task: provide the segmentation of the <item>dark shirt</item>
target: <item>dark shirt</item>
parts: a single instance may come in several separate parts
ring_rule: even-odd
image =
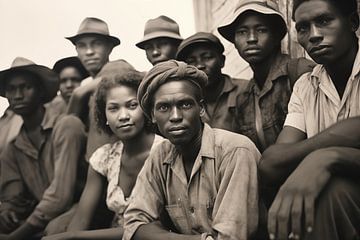
[[[248,136],[256,145],[261,152],[265,150],[269,146],[274,144],[283,126],[288,110],[288,104],[292,91],[293,86],[296,80],[304,73],[312,70],[314,63],[304,58],[295,59],[291,59],[289,55],[279,54],[271,67],[269,73],[262,89],[260,90],[255,81],[255,79],[251,79],[246,86],[240,87],[241,93],[238,95],[236,112],[237,118],[237,132]]]
[[[27,222],[34,226],[43,227],[52,219],[68,209],[71,205],[76,192],[82,190],[77,187],[80,167],[85,162],[84,157],[86,139],[84,127],[80,120],[73,116],[59,116],[56,111],[46,108],[45,115],[41,125],[42,142],[39,149],[34,146],[28,137],[23,126],[18,135],[7,147],[2,153],[0,157],[1,164],[0,187],[0,212],[4,210],[9,209],[17,213],[19,218],[23,219],[27,218]]]

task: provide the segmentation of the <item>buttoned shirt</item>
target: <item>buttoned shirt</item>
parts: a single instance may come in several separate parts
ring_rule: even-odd
[[[165,209],[178,232],[182,234],[200,234],[205,232],[212,233],[218,240],[227,239],[241,240],[246,239],[256,230],[258,222],[258,196],[257,165],[260,155],[254,144],[245,136],[220,129],[213,129],[205,124],[202,137],[201,148],[193,166],[189,180],[187,180],[184,168],[182,156],[168,140],[164,140],[150,155],[139,175],[134,191],[134,197],[125,213],[125,230],[123,239],[130,240],[138,227],[159,219],[161,212]]]
[[[0,188],[0,211],[9,209],[17,213],[20,219],[25,219],[27,216],[27,222],[34,226],[43,227],[52,219],[57,216],[71,206],[76,190],[77,177],[78,170],[80,170],[79,165],[84,162],[83,157],[85,148],[86,138],[83,125],[79,119],[73,116],[60,116],[47,107],[41,126],[41,144],[39,149],[33,145],[28,136],[24,127],[22,127],[18,136],[9,144],[0,157],[1,165]]]
[[[21,117],[8,108],[4,113],[4,114],[0,119],[0,153],[1,153],[7,144],[17,136],[23,123],[23,121]]]
[[[278,54],[275,60],[271,66],[267,78],[261,90],[254,79],[251,79],[247,85],[239,89],[244,90],[238,95],[237,104],[237,120],[238,127],[236,132],[246,135],[254,142],[260,151],[264,151],[269,146],[274,144],[283,126],[288,110],[288,104],[294,83],[303,73],[311,71],[315,63],[303,58],[297,59],[291,59],[289,55],[282,54]]]
[[[239,82],[244,82],[240,85],[243,86],[249,81],[240,79],[233,79],[226,75],[222,75],[224,82],[223,88],[219,96],[214,103],[210,103],[206,102],[205,107],[205,113],[202,117],[202,121],[209,124],[212,128],[218,128],[228,130],[233,132],[236,131],[237,125],[236,116],[235,114],[236,100],[239,90]],[[212,112],[209,112],[208,108],[212,109]]]
[[[339,121],[347,118],[360,115],[360,51],[358,51],[353,66],[351,74],[347,82],[343,96],[341,99],[333,83],[324,66],[319,64],[314,68],[312,72],[304,75],[298,80],[294,87],[294,90],[289,103],[289,114],[288,114],[284,125],[296,128],[306,133],[308,138],[313,136],[324,130]]]

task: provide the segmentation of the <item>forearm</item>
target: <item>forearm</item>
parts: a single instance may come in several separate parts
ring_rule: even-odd
[[[347,177],[353,177],[351,176],[357,177],[359,176],[360,168],[360,150],[356,148],[342,147],[331,147],[322,150],[325,151],[329,152],[330,156],[331,157],[325,157],[329,160],[323,160],[328,162],[328,167],[331,173],[337,175],[341,175]]]
[[[118,227],[120,228],[115,228],[103,229],[87,231],[74,231],[71,235],[73,240],[117,240],[122,238],[123,232],[123,228]]]
[[[134,235],[133,239],[136,240],[189,240],[199,240],[201,239],[201,235],[186,235],[174,233],[167,230],[162,226],[160,222],[153,222],[148,224],[142,225],[138,228]]]
[[[42,228],[35,226],[27,222],[24,222],[21,226],[11,233],[9,237],[12,240],[25,240],[29,238],[29,236],[31,236],[42,230]]]

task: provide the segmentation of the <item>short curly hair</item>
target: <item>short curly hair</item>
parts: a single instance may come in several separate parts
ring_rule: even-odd
[[[95,99],[94,109],[95,121],[98,128],[103,131],[109,135],[112,135],[113,133],[109,126],[107,125],[106,110],[106,102],[108,91],[113,88],[119,86],[125,86],[131,88],[137,92],[139,86],[144,76],[144,73],[131,69],[124,71],[124,73],[119,73],[111,75],[103,76],[94,95]],[[147,122],[145,115],[144,116],[145,122],[145,126],[151,128]]]

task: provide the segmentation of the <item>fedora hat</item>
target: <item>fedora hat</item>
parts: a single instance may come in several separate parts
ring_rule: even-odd
[[[286,22],[279,10],[278,5],[274,0],[240,0],[234,11],[234,12],[230,21],[222,26],[218,27],[218,31],[220,35],[229,41],[234,43],[235,29],[237,21],[241,15],[247,11],[251,11],[270,16],[275,16],[279,24],[276,28],[280,35],[281,40],[287,33],[287,27]]]
[[[71,37],[67,37],[65,38],[69,40],[75,45],[79,38],[80,38],[87,35],[97,35],[102,36],[109,40],[113,45],[114,47],[120,44],[120,40],[116,37],[110,35],[109,30],[107,23],[100,19],[92,17],[87,17],[82,21],[78,30],[77,34]]]
[[[180,36],[179,29],[179,25],[172,19],[166,16],[162,15],[156,18],[152,19],[151,19],[146,22],[144,32],[144,36],[142,40],[137,43],[136,42],[136,46],[142,49],[144,49],[144,44],[148,41],[155,38],[161,37],[165,37],[174,39],[179,41],[179,42],[183,40],[184,39]]]
[[[179,46],[177,51],[176,58],[177,60],[184,61],[192,46],[196,44],[204,44],[212,46],[216,48],[219,52],[221,55],[224,51],[224,47],[222,43],[220,42],[219,38],[214,35],[214,34],[206,32],[198,32],[183,40]]]
[[[59,60],[54,64],[53,69],[56,73],[60,74],[63,69],[69,67],[73,67],[78,70],[81,75],[81,76],[83,79],[89,76],[89,74],[81,62],[78,57],[72,56],[74,57],[69,57],[63,58]]]
[[[12,63],[10,68],[2,71],[0,71],[0,96],[5,97],[5,91],[6,81],[10,74],[17,72],[28,72],[34,74],[39,77],[37,80],[40,81],[44,88],[44,92],[41,93],[44,94],[44,99],[43,103],[49,102],[51,100],[55,97],[59,88],[59,82],[58,75],[48,67],[36,64],[30,60],[22,57],[16,57]]]

